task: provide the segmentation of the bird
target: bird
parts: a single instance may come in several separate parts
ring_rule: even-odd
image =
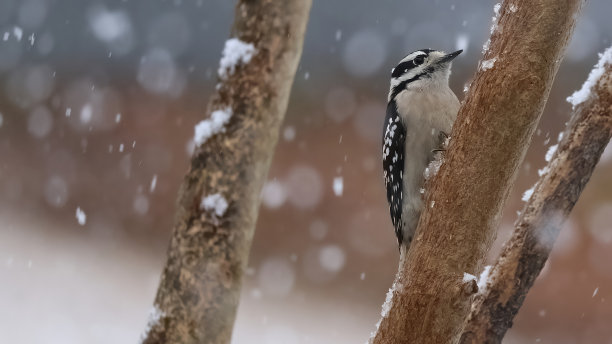
[[[392,69],[386,114],[383,126],[382,147],[382,158],[383,174],[391,218],[400,249],[404,245],[409,248],[414,236],[423,205],[421,190],[424,180],[424,171],[435,157],[436,151],[443,150],[443,144],[451,130],[461,104],[449,85],[452,61],[463,51],[459,50],[451,53],[429,49],[421,49],[408,54]]]

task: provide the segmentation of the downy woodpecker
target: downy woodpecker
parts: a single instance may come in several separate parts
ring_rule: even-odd
[[[383,172],[392,223],[400,246],[404,243],[408,247],[413,239],[423,204],[420,189],[423,183],[423,175],[424,171],[433,158],[436,150],[440,149],[455,120],[460,104],[458,99],[448,85],[452,60],[460,54],[462,50],[448,54],[430,49],[424,49],[413,52],[402,59],[392,71],[386,114],[383,130],[382,150],[383,156]]]

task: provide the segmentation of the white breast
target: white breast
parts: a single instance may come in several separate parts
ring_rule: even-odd
[[[419,191],[423,182],[423,172],[434,156],[433,150],[439,148],[440,138],[440,131],[450,135],[450,131],[455,120],[460,104],[456,96],[448,86],[425,89],[407,89],[398,94],[395,99],[398,111],[406,128],[405,158],[403,178],[404,188],[402,216],[404,223],[404,238],[411,240],[413,236],[422,207],[421,195]]]
[[[411,123],[432,127],[449,133],[459,108],[460,104],[458,99],[449,87],[437,87],[421,90],[415,90],[407,89],[398,94],[396,98],[396,102],[399,114],[406,123]]]

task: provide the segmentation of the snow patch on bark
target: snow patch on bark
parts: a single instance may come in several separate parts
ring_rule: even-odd
[[[381,313],[381,317],[377,323],[375,331],[371,332],[370,338],[367,343],[372,343],[379,329],[381,323],[383,319],[387,317],[393,305],[393,294],[395,290],[399,287],[397,280],[393,284],[391,288],[387,292],[385,301],[382,306]]]
[[[492,24],[490,29],[490,33],[493,34],[498,28],[498,19],[501,7],[501,3],[497,3],[494,7],[494,15],[492,18]],[[489,37],[485,43],[484,43],[482,51],[483,54],[487,52],[489,48],[491,41]]]
[[[490,59],[482,61],[481,66],[481,70],[484,71],[488,70],[494,67],[495,62],[497,61],[497,57],[495,57]]]
[[[394,283],[391,288],[387,292],[385,301],[382,306],[381,313],[381,317],[383,318],[387,317],[388,314],[393,304],[393,299],[392,301],[393,296],[393,292],[394,292],[396,287],[396,283]]]
[[[554,154],[557,150],[558,146],[558,144],[555,144],[555,145],[550,146],[545,156],[546,163],[551,161]]]
[[[570,96],[566,100],[571,104],[573,109],[580,104],[584,102],[588,99],[591,94],[593,86],[596,84],[603,74],[605,70],[605,66],[608,64],[612,64],[612,47],[610,47],[603,52],[599,54],[599,59],[598,63],[594,66],[589,75],[587,79],[582,86],[580,90],[576,91]]]
[[[220,133],[225,132],[226,128],[225,127],[229,121],[233,113],[231,107],[227,107],[224,109],[213,111],[209,119],[203,120],[196,125],[194,129],[195,132],[194,137],[195,146],[199,146],[206,142],[209,138],[216,134]]]
[[[490,277],[490,274],[492,267],[491,265],[486,265],[488,266],[485,266],[479,277],[477,282],[479,293],[483,293],[486,289],[487,284]]]
[[[476,276],[473,275],[466,272],[465,271],[463,277],[462,281],[463,283],[467,283],[471,281],[477,281],[477,280]]]
[[[147,323],[144,331],[141,335],[140,339],[140,343],[142,343],[147,339],[148,335],[152,328],[156,326],[159,322],[165,315],[165,313],[158,308],[157,305],[154,305],[149,314],[148,322]]]
[[[218,74],[221,80],[225,80],[235,72],[236,66],[240,63],[246,64],[249,63],[256,52],[256,50],[253,44],[244,42],[237,38],[231,38],[226,41],[225,44],[220,62],[220,65],[218,70]]]
[[[217,193],[217,194],[210,195],[202,198],[200,205],[200,209],[206,211],[214,213],[216,216],[220,217],[224,215],[228,207],[228,202],[221,194]]]
[[[436,155],[426,168],[423,175],[426,181],[427,180],[428,180],[436,175],[444,161],[444,160],[441,154],[436,154]]]
[[[532,187],[524,192],[521,199],[523,200],[521,201],[527,202],[531,197],[535,189],[536,185],[533,185]]]

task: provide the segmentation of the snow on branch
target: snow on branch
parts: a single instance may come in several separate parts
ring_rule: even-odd
[[[495,57],[490,59],[482,61],[480,69],[483,71],[489,70],[489,69],[493,68],[496,61],[497,61],[497,57]]]
[[[226,80],[228,76],[234,73],[237,65],[240,63],[246,64],[250,62],[256,50],[253,44],[244,42],[237,38],[230,38],[225,43],[218,71],[218,75],[222,80]]]
[[[462,280],[463,283],[467,283],[473,281],[475,281],[476,283],[477,279],[476,276],[473,275],[469,273],[465,272],[464,273]]]
[[[490,28],[490,30],[491,36],[498,28],[498,24],[500,11],[501,7],[501,3],[498,3],[494,5],[494,15],[491,20],[492,24]],[[491,41],[491,40],[490,36],[484,44],[482,50],[483,55],[484,53],[488,52]]]
[[[165,315],[165,313],[158,308],[157,305],[154,305],[149,314],[149,317],[147,323],[143,332],[141,335],[140,339],[140,343],[143,343],[146,339],[151,329],[152,328],[157,325],[160,321]]]
[[[220,133],[225,132],[225,127],[229,121],[233,113],[231,107],[227,107],[224,109],[213,111],[209,119],[203,120],[196,125],[194,129],[195,133],[194,137],[194,141],[197,146],[199,146],[206,142],[209,138],[216,134]]]
[[[587,79],[582,86],[581,89],[576,91],[570,96],[566,99],[572,106],[574,108],[580,104],[586,101],[591,94],[593,87],[603,74],[605,70],[605,64],[612,64],[612,47],[610,47],[602,53],[599,54],[599,60],[598,62],[591,71]]]
[[[490,278],[490,274],[492,266],[490,265],[486,265],[488,266],[485,266],[479,277],[477,282],[478,288],[478,292],[480,293],[484,293],[485,291]]]
[[[228,207],[228,202],[220,193],[215,194],[203,197],[200,205],[200,209],[206,211],[214,213],[218,218],[224,215]]]
[[[444,162],[444,159],[441,153],[436,153],[433,158],[424,171],[423,175],[426,181],[434,177],[438,172],[441,166]]]
[[[393,304],[393,296],[394,292],[398,289],[399,285],[398,279],[396,279],[393,284],[391,288],[387,292],[385,300],[381,308],[381,317],[377,323],[375,331],[371,332],[369,340],[366,344],[372,344],[378,331],[382,321],[384,319],[388,316],[390,310]]]
[[[230,38],[225,43],[218,71],[219,78],[224,81],[235,72],[236,68],[240,63],[245,64],[249,63],[256,52],[255,46],[251,43],[244,42],[237,38]],[[233,113],[230,105],[225,108],[213,111],[209,119],[203,120],[196,125],[194,129],[194,141],[197,147],[201,145],[214,135],[220,133],[225,132],[225,128]]]

